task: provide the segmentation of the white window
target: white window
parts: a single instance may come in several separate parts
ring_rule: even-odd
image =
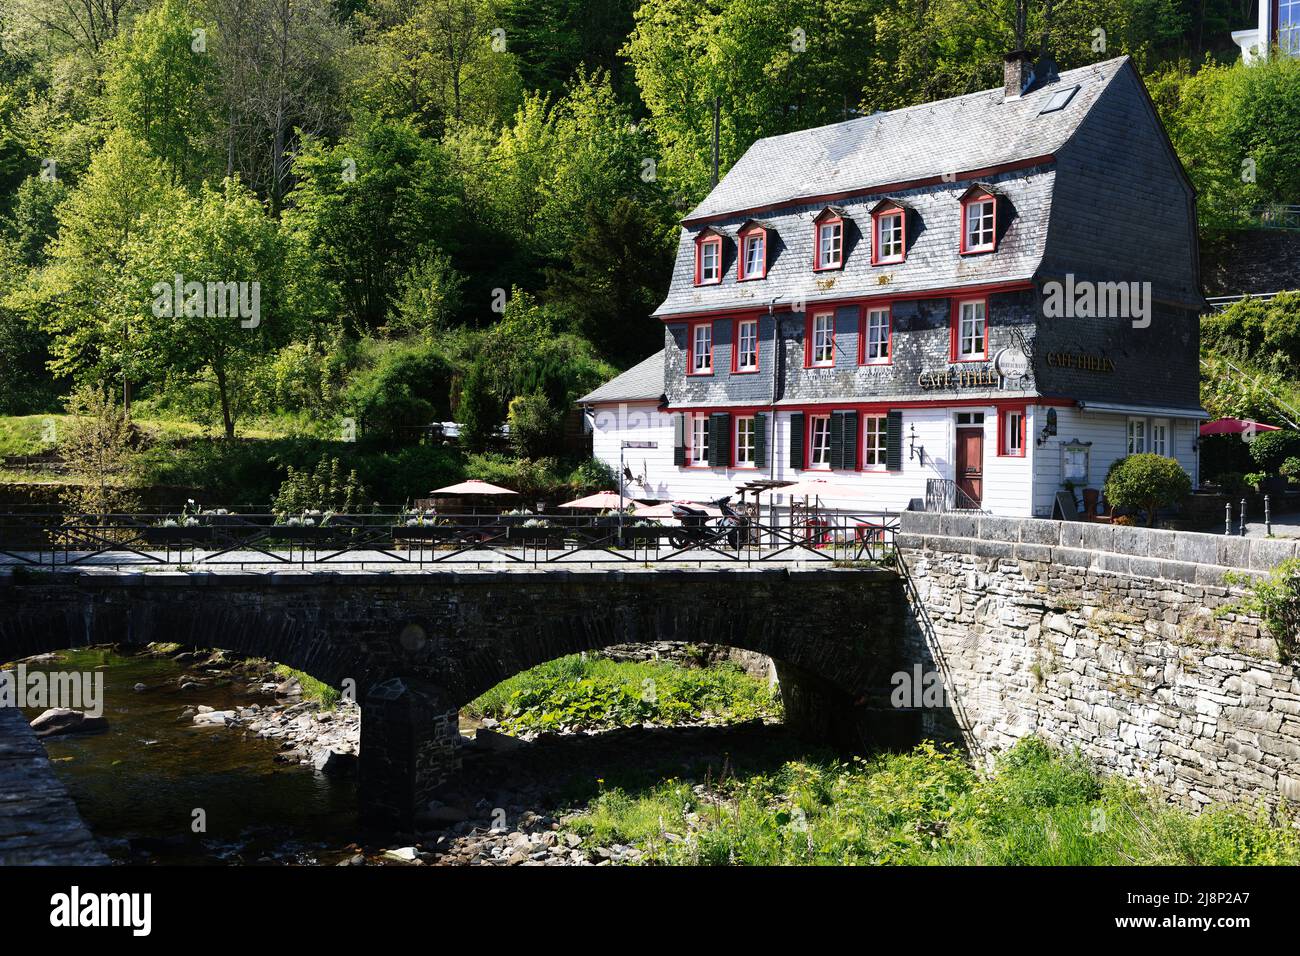
[[[765,248],[765,232],[760,231],[747,235],[744,239],[744,257],[743,272],[744,278],[760,278],[764,276],[766,263]]]
[[[1163,456],[1172,456],[1172,450],[1170,438],[1170,427],[1168,419],[1152,419],[1150,425],[1150,449],[1152,453]]]
[[[994,248],[994,218],[995,200],[991,197],[969,201],[965,206],[964,251],[979,251]]]
[[[1024,418],[1024,413],[1020,411],[1008,411],[1003,414],[1003,433],[1002,454],[1009,456],[1023,456],[1024,452],[1023,436]]]
[[[897,262],[902,261],[904,253],[903,212],[882,213],[877,219],[876,238],[876,261],[882,263]]]
[[[737,371],[755,371],[758,367],[758,324],[756,320],[746,320],[738,323],[737,332],[737,356],[736,367]]]
[[[830,469],[830,416],[813,416],[810,421],[810,469]]]
[[[693,465],[707,465],[709,450],[709,418],[705,415],[696,415],[691,418],[691,428],[689,456],[689,462]]]
[[[737,417],[736,422],[735,448],[736,462],[736,467],[753,467],[755,463],[756,423],[754,416]]]
[[[814,316],[813,325],[811,361],[812,366],[833,366],[834,354],[834,315],[828,313]]]
[[[959,303],[959,312],[958,342],[955,358],[961,360],[983,359],[987,357],[986,346],[986,311],[984,299]]]
[[[843,223],[839,220],[819,224],[817,232],[818,240],[817,262],[818,268],[833,268],[841,265],[842,255]]]
[[[700,374],[712,372],[712,323],[702,323],[694,326],[692,336],[692,358],[691,369],[693,373]]]
[[[869,415],[864,417],[864,426],[862,448],[862,468],[884,467],[886,463],[887,419],[884,415]]]
[[[1148,443],[1147,420],[1140,418],[1129,418],[1128,423],[1128,433],[1127,450],[1129,455],[1148,452]]]
[[[702,284],[719,282],[721,278],[721,242],[717,240],[708,240],[701,243],[699,248],[700,254],[699,282]]]
[[[879,309],[870,309],[867,315],[864,363],[888,363],[890,359],[890,335],[891,315],[889,307]]]
[[[984,421],[984,412],[962,412],[956,414],[956,424],[959,426],[968,426],[983,425]]]

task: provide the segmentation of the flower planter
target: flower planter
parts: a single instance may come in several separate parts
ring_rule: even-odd
[[[328,534],[330,529],[317,526],[273,526],[268,533],[268,537],[272,539],[294,542],[315,542],[324,539]]]
[[[148,527],[143,530],[143,537],[148,544],[159,546],[173,546],[185,544],[197,544],[208,543],[213,540],[214,532],[213,528],[206,526],[184,527]]]
[[[457,529],[447,526],[425,525],[408,526],[402,525],[396,525],[391,527],[391,534],[394,540],[445,540],[455,536]]]

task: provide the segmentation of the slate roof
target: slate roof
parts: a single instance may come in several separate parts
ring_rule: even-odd
[[[1000,88],[757,141],[706,199],[684,221],[670,291],[654,314],[658,317],[777,306],[880,295],[893,297],[938,289],[1027,281],[1038,275],[1046,253],[1058,168],[1058,160],[1113,80],[1126,70],[1140,87],[1127,56],[1061,73],[1009,102]],[[960,199],[977,182],[1004,197],[996,254],[960,256]],[[904,264],[871,266],[870,258],[871,209],[885,197],[909,207],[907,256]],[[843,269],[817,272],[812,269],[815,218],[831,203],[830,195],[848,222]],[[739,281],[736,274],[736,228],[758,215],[769,225],[769,267],[765,280]],[[695,238],[710,226],[724,236],[722,283],[695,287]],[[1056,92],[1078,87],[1063,109],[1041,113]],[[958,178],[900,188],[896,184],[937,179],[947,172]],[[989,168],[1021,163],[1011,170],[990,174]]]
[[[688,223],[699,218],[759,208],[797,198],[840,193],[957,172],[972,171],[1051,154],[1062,148],[1102,91],[1128,59],[1123,57],[1059,73],[1059,79],[1034,88],[1019,99],[1006,101],[1001,87],[825,126],[762,139],[754,143],[703,202],[685,218]],[[1055,92],[1077,84],[1081,88],[1062,110],[1039,115]]]
[[[610,402],[659,400],[665,392],[665,368],[664,349],[651,356],[577,400],[580,405]]]

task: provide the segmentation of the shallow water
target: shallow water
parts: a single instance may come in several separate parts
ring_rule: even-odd
[[[50,737],[43,740],[54,766],[101,845],[117,863],[329,863],[346,855],[342,848],[358,836],[355,780],[327,777],[301,765],[274,762],[280,743],[247,734],[241,729],[196,727],[180,714],[187,707],[207,705],[219,710],[266,702],[266,698],[243,693],[243,682],[181,692],[178,680],[188,669],[167,657],[127,656],[107,650],[64,651],[57,662],[27,665],[27,671],[104,671],[104,713],[109,725],[107,733]],[[195,832],[196,809],[206,816],[206,832]],[[39,714],[38,708],[24,711],[30,720]],[[139,682],[149,687],[141,693],[132,689]]]

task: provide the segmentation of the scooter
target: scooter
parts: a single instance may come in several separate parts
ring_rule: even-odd
[[[716,544],[720,533],[725,533],[727,543],[732,548],[738,550],[749,526],[749,517],[730,505],[730,495],[712,502],[722,513],[714,525],[709,523],[713,520],[705,508],[690,503],[676,502],[672,505],[673,515],[680,523],[679,529],[671,535],[670,539],[674,547],[680,549],[700,545]]]

